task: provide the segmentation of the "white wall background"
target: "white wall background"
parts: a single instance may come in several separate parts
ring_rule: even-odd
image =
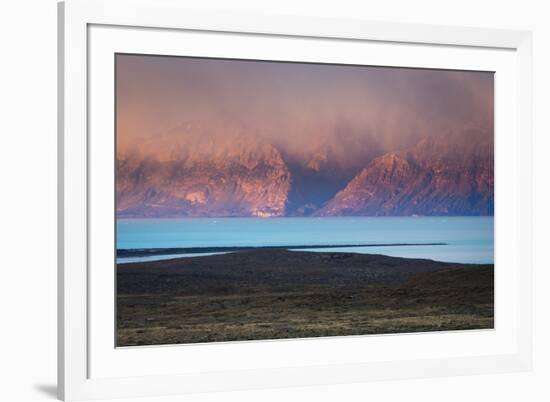
[[[13,0],[2,2],[0,29],[0,387],[0,400],[33,402],[55,399],[56,361],[56,0]],[[172,401],[320,401],[452,401],[503,400],[550,401],[550,314],[550,265],[546,256],[549,220],[548,203],[550,132],[550,25],[545,1],[458,0],[452,1],[430,0],[340,0],[323,3],[319,0],[265,0],[197,1],[181,0],[196,8],[216,8],[255,12],[274,12],[287,14],[488,27],[527,29],[534,31],[535,49],[534,77],[535,89],[534,125],[535,131],[535,362],[534,371],[529,373],[406,381],[199,395],[158,399],[165,402]]]

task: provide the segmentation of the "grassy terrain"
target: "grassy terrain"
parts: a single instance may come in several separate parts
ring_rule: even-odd
[[[286,338],[488,328],[493,328],[493,265],[471,265],[444,263],[426,260],[348,253],[324,253],[266,249],[236,252],[229,254],[120,265],[117,269],[117,346]]]

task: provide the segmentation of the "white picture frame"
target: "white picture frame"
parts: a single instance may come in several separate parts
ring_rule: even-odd
[[[532,234],[531,141],[532,40],[530,32],[345,20],[331,20],[279,15],[245,15],[222,12],[199,12],[186,9],[176,0],[69,0],[59,4],[59,235],[58,387],[59,397],[64,400],[156,396],[182,393],[355,382],[374,380],[507,372],[529,370],[532,362],[531,307]],[[274,45],[281,40],[304,41],[330,43],[332,61],[346,56],[347,47],[371,45],[380,49],[381,63],[448,68],[495,69],[503,78],[497,86],[495,102],[499,111],[496,117],[496,178],[506,175],[508,184],[497,185],[496,199],[508,199],[506,218],[496,220],[496,231],[503,233],[497,266],[496,297],[509,302],[497,312],[495,330],[490,333],[464,332],[434,336],[429,334],[358,337],[338,337],[322,340],[242,342],[228,346],[172,347],[156,347],[117,351],[108,341],[110,336],[109,317],[101,321],[102,312],[112,310],[112,302],[99,301],[98,292],[108,294],[112,289],[93,268],[98,254],[89,244],[106,232],[90,214],[103,195],[91,188],[94,175],[101,174],[94,161],[109,157],[91,150],[99,144],[113,142],[109,134],[109,118],[102,115],[101,106],[90,113],[90,105],[108,105],[103,109],[108,116],[112,93],[93,86],[104,76],[109,83],[108,57],[122,48],[137,49],[146,53],[177,53],[181,43],[207,34],[219,38],[230,36],[244,39],[243,45],[224,46],[224,56],[260,47],[265,59],[274,54],[276,46],[260,46],[268,40]],[[337,351],[367,348],[368,344],[382,351],[389,347],[397,353],[368,360],[359,353],[342,353],[339,358]],[[188,356],[190,362],[202,359],[203,365],[193,370],[169,356]],[[415,55],[425,55],[430,62],[414,60],[406,50],[414,48]],[[508,261],[499,286],[498,261]],[[164,371],[142,370],[139,362],[144,367],[154,367],[163,361]],[[453,353],[436,353],[437,347],[446,350],[453,344]],[[303,356],[283,361],[280,356],[299,355],[301,350]],[[384,48],[401,50],[396,58]],[[319,358],[321,347],[332,357]],[[225,356],[225,364],[216,361],[215,355]],[[292,56],[276,56],[292,59],[302,57],[297,52]],[[509,95],[506,102],[498,102],[505,93]],[[235,356],[241,356],[239,364],[233,363]],[[259,46],[245,41],[251,37]],[[262,362],[254,361],[253,356],[260,356]],[[413,347],[414,354],[404,354]]]

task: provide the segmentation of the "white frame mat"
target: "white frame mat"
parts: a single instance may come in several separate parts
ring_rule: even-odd
[[[358,382],[376,380],[510,372],[530,369],[532,364],[531,298],[532,282],[532,181],[531,155],[532,39],[530,32],[345,20],[332,20],[280,15],[246,15],[221,12],[200,12],[183,8],[179,0],[68,0],[59,4],[59,120],[59,227],[58,396],[65,400],[156,396],[187,393]],[[407,66],[437,68],[486,69],[496,72],[495,96],[496,124],[496,199],[507,200],[496,207],[496,270],[496,284],[495,331],[457,331],[453,333],[324,338],[313,340],[264,341],[137,348],[114,348],[114,300],[100,299],[99,294],[113,294],[114,274],[99,274],[98,262],[112,260],[112,235],[102,236],[109,227],[112,188],[97,192],[96,182],[114,184],[110,162],[100,168],[95,161],[112,159],[113,127],[113,54],[122,51],[161,54],[243,56],[294,60],[324,61],[312,54],[275,54],[275,46],[264,46],[265,55],[255,54],[253,42],[269,41],[274,44],[285,40],[300,43],[306,40],[317,46],[332,46],[334,50],[325,62],[358,62],[342,50],[338,57],[339,43],[343,49],[361,46],[392,49],[416,46],[418,51],[438,55],[439,62],[415,60],[404,51],[400,58],[411,58]],[[234,36],[230,46],[218,51],[194,41],[206,34],[212,37]],[[381,65],[406,65],[388,51],[379,55]],[[102,253],[96,244],[103,244],[111,253]],[[369,348],[379,349],[381,355],[374,358]],[[456,345],[451,352],[436,352],[449,349],[449,345]],[[243,358],[233,364],[237,355]]]

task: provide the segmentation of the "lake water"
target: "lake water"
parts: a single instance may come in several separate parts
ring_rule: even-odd
[[[494,263],[494,221],[493,217],[332,217],[328,218],[196,218],[170,219],[117,219],[117,249],[213,247],[228,246],[279,246],[372,244],[411,243],[447,243],[447,245],[423,246],[361,247],[314,249],[310,251],[337,251],[417,258],[425,258],[440,261],[470,263]],[[166,255],[160,256],[117,258],[118,263],[164,259],[180,257],[185,255]]]

